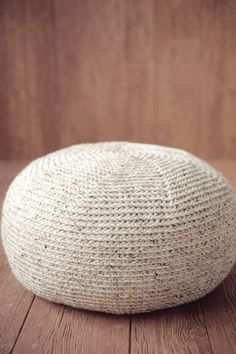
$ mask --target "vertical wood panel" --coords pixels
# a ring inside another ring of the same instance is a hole
[[[60,114],[59,105],[60,101],[59,92],[58,79],[57,60],[55,44],[55,23],[53,3],[51,0],[41,1],[37,1],[25,0],[26,29],[25,33],[26,47],[26,57],[28,93],[28,114],[30,118],[29,135],[30,151],[31,157],[39,156],[55,149],[60,145],[59,139],[60,129]]]
[[[28,78],[26,71],[25,60],[25,40],[24,36],[25,22],[25,12],[22,1],[1,1],[0,4],[0,158],[8,158],[27,157],[30,155],[29,148],[29,118],[27,110],[28,100],[26,87]]]
[[[201,26],[202,41],[201,42],[201,59],[204,64],[202,74],[202,82],[200,95],[201,99],[200,131],[201,135],[199,142],[199,152],[203,154],[215,157],[219,156],[224,157],[236,157],[236,120],[235,116],[236,112],[236,47],[235,35],[236,29],[236,1],[227,1],[223,2],[217,1],[208,1],[204,7],[203,18]]]
[[[125,42],[124,1],[114,1],[84,2],[71,0],[55,2],[58,56],[59,64],[59,74],[61,94],[64,103],[62,107],[62,133],[61,142],[63,146],[75,143],[102,140],[130,139],[129,117],[125,113],[127,95],[127,83],[129,75],[124,64],[126,55]]]
[[[221,2],[214,0],[187,1],[179,0],[174,2],[130,0],[99,1],[53,0],[40,1],[34,0],[2,0],[0,6],[0,154],[2,158],[34,157],[70,144],[103,140],[129,140],[181,147],[203,156],[220,157],[236,157],[236,43],[235,39],[236,23],[236,2],[231,0]]]

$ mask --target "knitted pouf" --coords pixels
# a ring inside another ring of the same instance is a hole
[[[182,150],[152,145],[122,142],[108,142],[93,144],[82,144],[63,149],[33,161],[14,179],[7,193],[3,207],[2,226],[2,239],[5,251],[14,274],[21,283],[36,294],[46,299],[80,308],[116,313],[132,313],[149,311],[181,304],[201,297],[212,290],[226,277],[233,265],[236,254],[236,200],[235,193],[222,175],[200,159]]]

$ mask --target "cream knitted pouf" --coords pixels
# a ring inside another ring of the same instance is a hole
[[[12,271],[20,282],[36,294],[46,299],[80,308],[116,313],[131,313],[149,311],[188,302],[203,296],[217,286],[226,276],[232,267],[236,257],[236,201],[235,194],[224,177],[206,163],[184,151],[160,146],[121,142],[76,145],[50,154],[31,162],[13,181],[7,193],[3,207],[2,226],[2,240]]]

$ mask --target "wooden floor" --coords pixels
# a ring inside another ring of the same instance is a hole
[[[214,291],[201,300],[185,305],[174,308],[151,313],[128,316],[109,315],[100,313],[78,310],[44,301],[23,288],[14,278],[11,273],[1,246],[0,251],[0,353],[42,354],[47,353],[64,354],[77,353],[85,354],[136,353],[165,354],[169,353],[236,354],[236,267],[222,284]],[[2,202],[7,186],[17,172],[24,166],[26,162],[0,162],[0,198]],[[225,174],[236,188],[236,161],[224,160],[211,160],[210,162]]]

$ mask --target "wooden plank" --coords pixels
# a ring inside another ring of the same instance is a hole
[[[18,336],[34,297],[33,294],[28,291],[19,284],[14,277],[11,272],[6,259],[2,246],[0,241],[0,271],[1,275],[0,280],[0,354],[10,353],[13,347]]]
[[[236,104],[236,43],[234,34],[236,29],[236,1],[221,2],[212,0],[186,1],[136,0],[107,0],[86,2],[75,0],[40,1],[34,0],[0,1],[0,107],[0,157],[12,159],[34,157],[70,144],[106,140],[128,140],[181,147],[203,156],[224,157],[236,157],[236,122],[235,118]]]
[[[59,75],[61,96],[65,104],[61,104],[61,112],[62,120],[61,125],[63,133],[61,137],[61,144],[64,146],[81,142],[89,142],[101,140],[124,140],[131,139],[130,119],[127,115],[127,88],[129,75],[126,63],[125,32],[126,24],[125,20],[126,12],[125,1],[95,1],[87,2],[72,0],[62,0],[54,2],[58,62],[59,66]]]
[[[0,88],[0,103],[1,107],[0,126],[0,158],[33,158],[55,149],[59,147],[59,128],[60,124],[59,111],[59,103],[57,77],[57,61],[55,49],[53,8],[50,0],[41,2],[35,1],[13,1],[4,1],[0,2],[0,71],[1,75]]]
[[[53,3],[51,0],[41,1],[36,1],[26,0],[24,8],[25,10],[25,33],[26,49],[25,58],[27,69],[28,111],[30,122],[28,137],[28,143],[30,146],[31,157],[37,157],[51,151],[55,150],[59,147],[60,125],[60,120],[59,107],[60,103],[59,92],[57,66],[56,45],[54,31],[54,16]]]
[[[197,301],[189,304],[184,305],[169,309],[162,310],[146,314],[134,315],[132,319],[131,338],[131,353],[136,354],[189,354],[191,353],[196,354],[201,353],[208,354],[212,353],[207,331],[201,309]]]
[[[34,297],[32,293],[23,288],[15,279],[10,270],[10,269],[0,241],[0,319],[0,354],[10,353],[18,336]],[[6,188],[10,181],[15,175],[25,164],[25,162],[0,162],[0,203],[1,203],[5,193]]]
[[[201,155],[215,157],[236,157],[235,142],[236,144],[236,124],[235,115],[236,81],[232,80],[232,66],[236,68],[235,64],[236,54],[236,42],[232,43],[236,27],[236,2],[219,2],[212,0],[208,1],[200,1],[200,6],[202,10],[199,30],[201,41],[199,54],[201,63],[203,64],[199,73],[201,84],[199,88],[201,91],[198,108],[199,114],[199,152]]]
[[[233,270],[224,282],[211,293],[201,300],[203,311],[204,316],[206,323],[212,349],[214,354],[220,354],[224,353],[231,354],[235,354],[236,350],[236,264]]]
[[[60,86],[63,97],[72,104],[62,106],[62,124],[63,128],[62,145],[83,141],[114,140],[129,140],[178,146],[196,151],[198,147],[199,92],[199,86],[205,84],[199,80],[204,80],[200,74],[203,64],[200,59],[201,37],[197,32],[202,13],[196,3],[189,2],[183,6],[174,6],[171,2],[147,1],[144,6],[143,1],[106,1],[83,4],[74,0],[67,1],[62,0],[55,2],[56,28],[58,47]]]
[[[39,298],[36,298],[31,308],[13,352],[19,354],[32,353],[36,354],[47,353],[53,353],[57,354],[64,353],[86,353],[90,354],[101,353],[105,354],[116,353],[129,354],[129,317],[105,314],[75,309],[61,305],[51,303]]]
[[[0,4],[0,89],[0,158],[4,159],[12,158],[12,159],[21,157],[28,158],[30,154],[29,147],[29,138],[28,134],[29,122],[29,117],[27,109],[28,103],[27,91],[26,84],[27,86],[28,75],[26,71],[25,58],[25,40],[24,33],[25,17],[23,1],[1,1]]]

